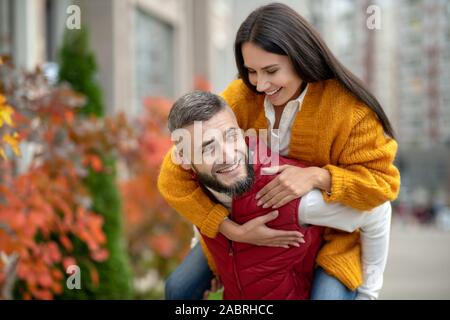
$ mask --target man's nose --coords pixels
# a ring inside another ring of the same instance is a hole
[[[236,148],[235,144],[231,143],[227,143],[224,148],[223,151],[223,155],[225,163],[229,164],[233,164],[236,160],[237,156]]]

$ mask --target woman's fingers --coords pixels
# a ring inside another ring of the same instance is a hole
[[[267,184],[257,193],[256,198],[258,200],[260,200],[258,203],[261,203],[261,199],[262,198],[269,192],[276,188],[279,184],[279,177],[281,176],[278,176],[275,178]]]
[[[211,283],[211,287],[210,291],[212,292],[216,292],[218,290],[218,286],[217,279],[215,278],[213,279],[212,279]]]
[[[269,191],[263,196],[258,200],[257,204],[258,206],[262,205],[266,205],[269,201],[281,193],[286,192],[282,185],[278,184],[273,189]]]
[[[246,223],[250,223],[253,225],[264,225],[269,222],[277,218],[278,214],[278,210],[274,210],[262,216],[255,218]]]
[[[223,284],[219,278],[218,280],[218,285],[219,289],[223,288]]]
[[[283,206],[289,202],[295,199],[297,197],[294,195],[288,195],[284,197],[280,199],[282,200],[276,199],[278,200],[274,202],[276,203],[272,206],[274,209],[279,208]]]
[[[282,190],[276,194],[263,205],[263,208],[273,207],[274,205],[278,203],[283,199],[290,196],[293,200],[295,197],[296,196],[292,194],[287,190]]]
[[[284,165],[280,166],[268,167],[262,169],[262,174],[274,174],[280,172],[280,175],[279,175],[271,181],[265,186],[257,193],[256,198],[257,200],[261,198],[276,187],[276,186],[280,184],[280,176],[284,173],[282,172],[292,166],[289,165]]]
[[[297,231],[293,231],[283,230],[272,229],[271,238],[271,239],[282,238],[288,238],[290,237],[298,239],[302,239],[304,236],[303,234]]]
[[[280,246],[284,247],[288,246],[292,246],[299,247],[301,243],[305,243],[305,240],[297,235],[293,236],[286,236],[282,235],[284,236],[278,236],[272,237],[272,238],[265,241],[263,245],[266,246],[280,247]]]

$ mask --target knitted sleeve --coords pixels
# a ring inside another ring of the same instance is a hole
[[[336,201],[363,211],[372,209],[387,201],[392,201],[398,196],[400,185],[400,173],[393,163],[398,146],[395,140],[386,136],[380,122],[374,112],[366,107],[356,109],[353,116],[353,125],[348,139],[340,152],[338,165],[328,165],[322,167],[330,172],[332,188],[330,194],[323,192],[324,199],[328,202]]]

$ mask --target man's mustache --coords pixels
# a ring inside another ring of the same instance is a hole
[[[231,167],[235,165],[240,162],[246,164],[247,162],[248,156],[240,152],[238,152],[238,156],[236,158],[232,163],[228,163],[214,164],[212,168],[212,172],[214,173],[218,173],[217,172]]]

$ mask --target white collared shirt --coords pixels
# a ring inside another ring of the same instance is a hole
[[[277,131],[273,129],[275,122],[275,111],[274,107],[266,95],[264,102],[264,107],[266,119],[268,120],[269,126],[269,130],[271,137],[267,143],[268,145],[273,151],[278,153],[283,156],[287,156],[289,151],[289,146],[291,135],[292,127],[297,114],[300,110],[305,96],[308,89],[308,84],[301,94],[295,99],[288,102],[284,108],[281,117]]]

